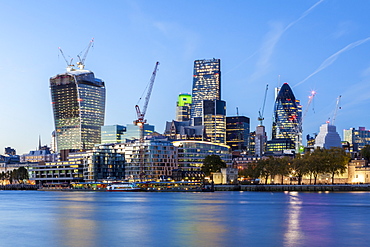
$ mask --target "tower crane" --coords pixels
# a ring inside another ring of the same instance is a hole
[[[71,69],[75,66],[72,64],[73,59],[72,57],[69,63],[68,60],[66,58],[64,53],[60,47],[58,47],[58,48],[64,59],[67,65],[67,70],[73,70]]]
[[[337,99],[335,110],[333,115],[332,124],[333,126],[335,123],[335,122],[337,114],[338,109],[340,109],[339,105],[340,103],[341,95],[339,95]]]
[[[143,110],[141,112],[139,105],[135,105],[135,107],[137,114],[137,120],[134,121],[134,124],[140,127],[140,140],[142,141],[144,138],[144,125],[146,122],[145,116],[147,109],[153,86],[158,68],[159,64],[159,62],[156,62],[155,67],[150,80],[149,83],[149,85],[146,97],[145,96],[145,101],[143,106]]]
[[[265,102],[266,104],[266,99],[268,88],[268,84],[266,84],[266,88],[265,91],[263,104],[262,108],[262,112],[260,108],[259,113],[258,121],[260,121],[260,124],[262,127],[264,118],[263,116],[264,114]]]
[[[78,56],[77,54],[78,60],[79,58],[79,62],[77,62],[77,67],[78,65],[79,69],[83,70],[85,66],[85,61],[90,48],[91,48],[92,45],[93,47],[94,38],[92,38],[82,58],[80,56],[83,51],[82,50]]]
[[[156,62],[155,67],[150,80],[148,89],[147,93],[143,107],[143,111],[141,111],[139,105],[135,105],[135,107],[137,114],[137,120],[133,121],[135,122],[133,123],[139,127],[140,140],[139,138],[139,152],[140,172],[139,176],[141,182],[145,175],[145,171],[144,166],[145,166],[144,161],[145,163],[144,156],[144,145],[143,147],[144,139],[144,125],[146,122],[145,116],[148,105],[152,90],[155,79],[159,64],[159,62]]]

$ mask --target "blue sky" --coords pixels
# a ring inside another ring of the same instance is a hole
[[[37,147],[39,134],[43,144],[50,145],[51,133],[54,127],[49,88],[49,77],[65,72],[65,63],[57,48],[62,47],[65,54],[77,60],[77,56],[88,44],[92,37],[95,41],[86,59],[86,68],[94,71],[95,75],[105,81],[107,93],[105,124],[129,124],[136,118],[135,107],[149,80],[156,61],[161,62],[146,116],[149,123],[155,125],[158,132],[163,132],[166,121],[174,119],[178,93],[191,92],[194,59],[220,58],[222,71],[222,99],[227,102],[227,116],[236,115],[236,106],[240,114],[251,118],[251,131],[256,128],[258,112],[262,105],[265,87],[269,83],[264,122],[270,135],[274,98],[274,87],[286,82],[292,87],[296,98],[300,99],[305,112],[310,90],[316,90],[317,94],[308,111],[303,123],[304,135],[318,132],[320,125],[332,117],[338,95],[342,96],[335,124],[340,135],[343,129],[362,126],[370,128],[368,112],[370,101],[370,43],[369,15],[370,2],[363,0],[352,1],[336,0],[307,0],[303,1],[289,0],[220,1],[216,0],[160,1],[14,1],[0,1],[0,19],[2,34],[0,41],[0,90],[1,94],[0,149],[11,145],[20,155]]]

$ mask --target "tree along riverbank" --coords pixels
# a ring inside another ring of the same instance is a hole
[[[336,185],[215,185],[214,187],[215,191],[370,191],[370,184],[363,184],[353,185],[340,184]]]

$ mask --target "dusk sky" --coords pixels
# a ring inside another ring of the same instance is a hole
[[[338,132],[342,136],[343,129],[363,127],[370,128],[369,117],[370,95],[370,2],[363,0],[352,1],[336,0],[263,0],[252,0],[220,1],[216,0],[160,1],[16,1],[0,1],[0,19],[2,34],[0,41],[0,93],[1,118],[0,125],[0,154],[9,146],[15,148],[18,154],[27,153],[38,146],[38,139],[41,135],[42,144],[50,146],[51,136],[54,126],[49,85],[49,77],[65,72],[66,64],[58,49],[60,46],[67,57],[73,57],[77,62],[77,55],[86,48],[93,37],[95,41],[86,59],[86,68],[94,72],[95,76],[104,80],[107,92],[105,124],[130,124],[136,117],[135,106],[148,83],[156,61],[160,64],[146,116],[148,123],[155,125],[156,131],[163,133],[165,122],[175,118],[176,101],[179,93],[191,93],[194,60],[216,58],[221,59],[221,69],[222,99],[226,101],[228,116],[235,116],[237,106],[240,114],[251,118],[251,131],[256,129],[258,113],[262,105],[265,88],[269,83],[265,112],[265,123],[270,140],[274,98],[274,88],[286,82],[291,86],[295,95],[301,102],[305,112],[310,92],[314,89],[317,93],[303,121],[303,135],[318,133],[320,125],[332,118],[338,95],[342,96],[335,124]]]

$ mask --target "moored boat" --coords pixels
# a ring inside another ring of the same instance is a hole
[[[127,182],[129,183],[118,183],[112,184],[108,186],[107,187],[106,191],[111,192],[131,192],[140,191],[141,189],[135,183],[131,183]]]

